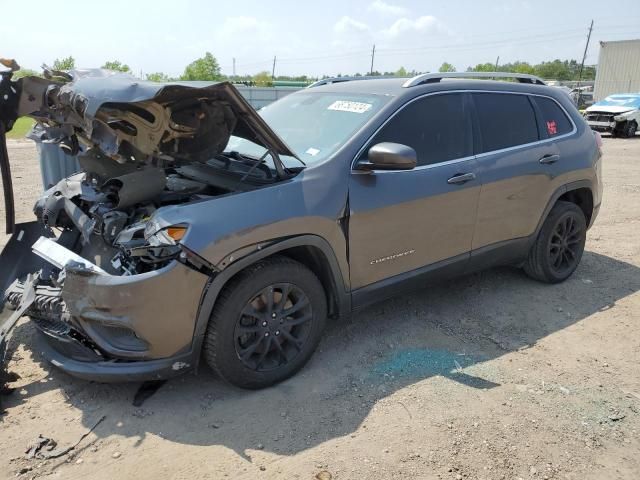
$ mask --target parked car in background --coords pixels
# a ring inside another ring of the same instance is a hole
[[[599,139],[586,125],[569,96],[530,75],[474,72],[425,74],[416,77],[328,83],[294,93],[255,112],[231,84],[160,84],[119,77],[46,80],[30,76],[1,86],[9,99],[5,125],[22,113],[47,124],[51,136],[77,156],[82,170],[46,191],[34,208],[36,221],[11,227],[15,232],[0,259],[2,277],[11,284],[6,292],[7,322],[0,330],[3,335],[22,314],[30,316],[45,340],[39,350],[65,372],[87,379],[114,381],[167,378],[196,368],[202,355],[219,377],[244,388],[261,388],[289,378],[309,360],[319,342],[327,317],[337,317],[430,281],[498,265],[516,265],[537,281],[557,284],[572,275],[581,260],[588,230],[598,214],[602,192]],[[473,77],[506,78],[515,82],[478,80]]]
[[[586,109],[584,116],[589,126],[595,131],[611,133],[613,137],[625,137],[630,138],[635,136],[640,122],[640,93],[630,93],[626,94],[615,94],[610,96]]]
[[[591,106],[594,102],[594,96],[592,87],[581,87],[579,88],[575,88],[571,90],[570,94],[573,99],[578,109],[582,110]]]

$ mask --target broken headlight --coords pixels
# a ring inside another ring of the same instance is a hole
[[[175,226],[170,226],[157,230],[153,233],[148,233],[147,228],[145,231],[145,238],[150,246],[160,246],[177,245],[187,232],[188,227],[185,225],[179,225]]]

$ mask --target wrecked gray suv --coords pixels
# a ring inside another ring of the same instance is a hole
[[[597,141],[567,96],[528,75],[512,75],[517,82],[462,80],[441,81],[453,74],[435,74],[406,79],[330,82],[292,94],[256,113],[231,84],[156,84],[125,77],[46,72],[46,78],[27,77],[14,82],[7,71],[2,76],[2,127],[9,130],[18,115],[30,115],[41,124],[47,138],[78,158],[82,171],[53,185],[35,205],[33,223],[13,225],[9,165],[2,139],[2,161],[9,230],[14,234],[2,255],[2,278],[5,295],[3,339],[21,315],[29,316],[41,334],[40,351],[60,369],[79,377],[103,381],[163,379],[198,367],[201,355],[221,378],[245,388],[260,388],[288,378],[308,361],[319,341],[327,320],[431,280],[497,265],[521,265],[530,276],[549,283],[563,281],[576,269],[584,248],[586,231],[597,215],[601,197],[600,150]]]

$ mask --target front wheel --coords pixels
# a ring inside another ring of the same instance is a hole
[[[298,371],[309,359],[319,343],[327,315],[326,298],[322,285],[315,275],[303,265],[286,257],[272,257],[256,264],[239,273],[222,291],[215,307],[207,329],[204,345],[204,353],[208,364],[223,379],[239,387],[254,389],[266,387],[284,380]]]
[[[573,203],[559,200],[554,206],[546,219],[530,252],[524,267],[525,272],[532,278],[547,283],[558,283],[563,281],[573,273],[579,264],[584,250],[587,228],[585,215],[579,206]]]
[[[626,137],[629,138],[634,138],[637,130],[637,126],[636,122],[632,121],[628,121],[625,127],[624,132]]]

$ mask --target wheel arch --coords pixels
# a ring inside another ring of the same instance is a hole
[[[593,194],[590,188],[583,185],[582,187],[574,188],[563,193],[556,201],[567,201],[576,204],[583,211],[588,225],[590,225],[593,213]]]
[[[551,197],[539,221],[534,234],[531,237],[531,244],[536,239],[543,225],[551,210],[558,201],[568,201],[576,204],[581,208],[587,220],[587,225],[590,226],[594,211],[593,198],[593,186],[591,181],[587,180],[581,180],[564,185],[558,188]]]
[[[351,297],[347,287],[347,283],[338,263],[335,253],[327,241],[316,235],[302,235],[275,241],[268,246],[255,251],[235,261],[217,274],[208,282],[201,299],[194,335],[193,350],[199,355],[209,319],[221,291],[237,274],[259,261],[275,255],[286,256],[301,263],[309,268],[319,279],[327,296],[327,307],[330,316],[340,316],[351,311]]]

